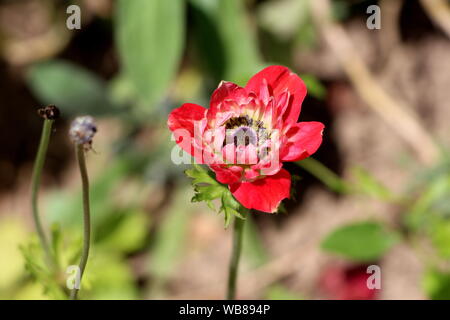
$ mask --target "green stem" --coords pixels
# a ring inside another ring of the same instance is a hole
[[[236,285],[239,263],[242,248],[244,225],[245,220],[240,218],[236,217],[234,222],[233,237],[233,245],[231,258],[229,266],[228,282],[227,295],[227,300],[234,300],[236,295]]]
[[[344,194],[346,193],[350,193],[351,187],[346,181],[342,179],[335,173],[325,166],[320,162],[313,158],[310,157],[295,163],[310,173],[323,183],[329,188],[335,192]]]
[[[38,196],[40,183],[46,155],[50,139],[51,132],[52,128],[53,120],[45,119],[42,132],[39,146],[33,169],[31,188],[32,190],[32,206],[33,218],[36,230],[38,234],[40,241],[45,253],[47,263],[52,266],[54,265],[54,262],[52,253],[40,219],[38,208]]]
[[[89,181],[86,167],[84,151],[84,146],[80,144],[81,145],[76,145],[76,155],[80,171],[82,183],[83,207],[83,221],[84,227],[83,246],[81,258],[79,265],[79,269],[80,275],[79,280],[79,284],[81,287],[81,280],[85,270],[89,254],[90,244],[90,237],[91,231],[90,216],[89,193]],[[70,300],[76,300],[79,289],[75,288],[71,290]]]

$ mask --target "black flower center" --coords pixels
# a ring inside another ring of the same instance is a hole
[[[263,143],[267,138],[267,130],[263,127],[263,122],[258,120],[256,121],[252,119],[248,116],[240,116],[229,119],[225,124],[226,132],[226,137],[224,142],[224,146],[228,144],[233,144],[236,146],[241,146],[239,145],[247,146],[250,144],[257,146]]]
[[[258,141],[258,137],[257,134],[253,128],[245,126],[243,126],[234,130],[234,132],[231,136],[232,138],[232,142],[233,142],[235,146],[243,145],[248,146],[246,145],[252,144],[256,146]]]

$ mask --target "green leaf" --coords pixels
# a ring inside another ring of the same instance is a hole
[[[219,2],[215,17],[218,24],[218,29],[224,44],[225,56],[227,67],[225,79],[235,82],[239,84],[243,84],[247,81],[249,77],[253,75],[261,65],[261,60],[258,52],[258,48],[255,36],[251,30],[247,19],[245,7],[245,2],[240,0],[219,0]]]
[[[192,18],[192,27],[193,29],[192,36],[198,52],[200,65],[206,69],[213,77],[215,84],[225,78],[226,63],[224,45],[219,33],[218,27],[216,21],[216,15],[218,7],[218,2],[206,0],[190,0],[189,2],[191,6]]]
[[[24,219],[20,220],[18,216],[11,215],[6,212],[1,212],[0,217],[0,259],[5,262],[1,263],[0,282],[0,292],[6,292],[8,288],[12,288],[23,275],[23,271],[20,267],[23,262],[22,254],[19,249],[19,245],[27,240],[29,234],[29,230],[26,225]]]
[[[118,0],[116,14],[116,40],[124,74],[128,77],[135,87],[140,99],[144,100],[148,106],[159,102],[166,92],[177,71],[183,50],[185,15],[184,11],[185,1],[149,0]]]
[[[82,281],[82,289],[80,292],[80,299],[99,300],[131,300],[139,298],[138,291],[135,281],[135,275],[128,261],[122,256],[103,252],[100,250],[89,257],[89,263]]]
[[[215,210],[211,200],[219,199],[221,204],[218,212],[224,212],[225,227],[228,227],[233,217],[237,217],[243,219],[245,219],[242,213],[246,213],[248,210],[243,207],[233,196],[229,190],[228,187],[216,181],[212,175],[212,172],[204,169],[200,165],[195,165],[190,169],[185,171],[187,176],[193,179],[192,184],[194,188],[195,194],[191,201],[194,202],[198,202],[205,201],[211,209]]]
[[[253,30],[251,30],[247,16],[245,5],[245,1],[237,0],[220,0],[216,1],[200,0],[190,0],[193,9],[194,29],[194,36],[197,43],[199,52],[202,58],[216,78],[221,76],[220,80],[226,80],[235,82],[242,85],[262,66],[261,59],[259,55],[258,45]]]
[[[295,292],[293,292],[285,287],[281,285],[275,285],[267,289],[266,295],[266,299],[271,300],[300,300],[304,299],[302,296]]]
[[[247,257],[252,267],[259,267],[263,265],[269,261],[269,254],[267,250],[264,242],[253,219],[253,215],[249,214],[251,215],[247,215],[245,225],[244,235],[243,242],[244,240],[243,249],[243,253],[245,257]]]
[[[300,75],[306,86],[309,94],[314,97],[318,99],[322,100],[325,98],[326,94],[326,89],[322,83],[315,76],[308,74],[303,74],[301,75]]]
[[[117,212],[117,205],[115,197],[111,195],[119,186],[124,177],[136,172],[137,170],[141,175],[141,166],[148,164],[148,155],[135,154],[135,150],[128,150],[112,160],[105,159],[104,168],[97,176],[92,178],[91,187],[91,211],[96,213],[92,217],[92,224],[95,226],[100,226],[106,221],[112,218],[110,213]],[[51,222],[58,222],[62,228],[78,226],[81,220],[80,213],[82,211],[81,192],[79,187],[77,192],[70,191],[70,193],[59,190],[51,192],[46,196],[49,198],[48,205],[46,209],[47,215],[47,219]]]
[[[360,167],[356,167],[351,170],[353,174],[356,179],[356,187],[358,192],[362,193],[377,199],[386,200],[390,200],[394,199],[394,196],[390,190],[384,185],[380,182],[371,174],[366,170]]]
[[[308,4],[308,0],[284,0],[280,1],[275,1],[263,2],[258,8],[257,15],[260,25],[268,31],[274,33],[279,38],[286,41],[293,37],[301,25],[304,25],[309,15]]]
[[[443,219],[438,219],[432,225],[430,229],[431,233],[431,240],[439,255],[446,259],[450,258],[450,221]]]
[[[303,160],[295,163],[310,173],[327,186],[330,190],[340,193],[349,193],[350,187],[346,181],[342,179],[336,174],[329,169],[321,163],[313,158],[310,157]]]
[[[27,81],[29,86],[33,92],[43,104],[53,104],[60,108],[63,116],[72,116],[86,114],[97,116],[113,114],[122,110],[112,103],[108,95],[108,91],[104,82],[94,74],[74,64],[60,60],[51,60],[33,65],[28,71],[27,76]]]
[[[424,189],[416,201],[412,205],[405,219],[405,221],[408,227],[416,230],[421,229],[427,229],[437,218],[441,217],[445,218],[447,212],[441,212],[439,206],[435,206],[443,199],[448,199],[450,194],[450,175],[444,174],[441,176],[437,176],[428,182]]]
[[[118,221],[113,221],[110,219],[111,223],[103,223],[100,229],[95,231],[95,242],[99,242],[102,247],[102,250],[108,250],[115,252],[131,253],[140,249],[145,245],[145,241],[150,227],[148,216],[146,213],[136,209],[129,209],[120,214],[114,214],[117,218]]]
[[[423,280],[422,285],[426,294],[430,299],[437,300],[450,300],[450,273],[444,272],[439,271],[434,269],[429,269],[425,274]]]
[[[188,198],[190,194],[189,190],[184,188],[177,190],[174,196],[175,200],[164,214],[164,219],[156,232],[149,262],[149,269],[152,275],[156,280],[151,289],[151,293],[156,293],[160,291],[168,277],[172,274],[181,258],[185,248],[189,215],[187,214],[190,209],[186,204],[189,200]]]
[[[48,265],[43,261],[44,253],[40,245],[35,239],[27,244],[20,246],[20,249],[24,258],[25,264],[25,268],[31,276],[33,280],[37,281],[43,288],[44,294],[54,299],[66,299],[66,296],[60,285],[57,281],[55,275],[49,270]]]
[[[382,255],[398,241],[398,237],[395,233],[387,231],[381,224],[374,222],[367,221],[365,222],[360,222],[339,228],[328,235],[322,243],[321,246],[324,250],[341,255],[349,259],[357,261],[368,262],[376,260],[382,257]]]

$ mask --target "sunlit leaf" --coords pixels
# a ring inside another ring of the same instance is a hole
[[[446,259],[450,258],[450,221],[443,219],[437,219],[430,227],[431,239],[433,244],[437,250],[439,255]]]
[[[255,36],[251,29],[247,19],[244,1],[238,0],[219,0],[218,8],[216,14],[216,20],[218,24],[218,30],[224,44],[225,56],[227,67],[225,79],[243,85],[248,79],[252,75],[259,69],[261,63]]]
[[[302,300],[303,298],[299,293],[293,292],[285,287],[281,285],[275,285],[267,289],[266,295],[266,299],[271,300]]]
[[[160,101],[166,92],[177,71],[184,45],[184,31],[185,15],[184,11],[185,1],[149,0],[118,0],[116,6],[116,40],[124,74],[134,85],[139,96],[149,107]]]
[[[54,274],[47,264],[44,259],[44,253],[39,243],[34,239],[26,244],[21,246],[20,248],[24,258],[26,271],[28,272],[32,279],[41,285],[43,294],[53,299],[66,299],[66,295],[63,290],[61,286]]]
[[[341,255],[351,260],[369,262],[374,261],[382,257],[398,240],[397,234],[389,231],[380,224],[375,222],[365,221],[367,222],[359,222],[341,227],[334,231],[325,238],[321,245],[323,250]]]
[[[110,100],[105,83],[93,73],[83,68],[72,63],[60,60],[51,60],[31,66],[27,74],[27,81],[32,91],[40,100],[44,104],[53,104],[59,107],[64,117],[69,117],[77,115],[89,114],[95,116],[109,115],[122,111]]]
[[[125,210],[120,216],[117,222],[110,227],[104,223],[101,230],[95,233],[98,236],[100,232],[103,233],[103,237],[99,241],[99,245],[105,250],[110,250],[116,252],[130,253],[141,248],[144,244],[150,229],[149,220],[144,212],[137,210]]]
[[[430,299],[437,300],[450,300],[450,273],[440,271],[433,269],[429,269],[425,274],[423,280],[422,285],[426,294]]]
[[[280,1],[271,1],[262,3],[258,8],[257,16],[260,22],[261,26],[281,38],[285,40],[293,37],[298,29],[305,21],[309,13],[308,4],[308,0],[282,0]]]
[[[135,279],[130,266],[122,257],[112,254],[99,251],[99,252],[91,256],[83,279],[82,286],[85,285],[84,290],[80,290],[80,298],[83,299],[108,300],[127,300],[138,299],[138,291],[135,285]],[[86,282],[88,282],[88,286],[85,286]]]
[[[0,221],[0,260],[5,263],[1,263],[0,282],[0,291],[5,290],[13,285],[23,274],[23,258],[19,249],[19,245],[25,242],[28,233],[26,225],[19,220],[3,217]]]
[[[186,204],[189,200],[191,193],[185,188],[175,191],[174,200],[164,214],[164,219],[156,232],[149,262],[149,269],[152,276],[156,278],[151,290],[150,294],[157,294],[161,290],[164,283],[175,269],[182,256],[183,250],[186,243],[185,241],[187,230],[189,215],[187,214],[190,209]]]

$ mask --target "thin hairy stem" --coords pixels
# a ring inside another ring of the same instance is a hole
[[[32,177],[31,187],[32,191],[31,201],[34,224],[39,237],[40,242],[45,254],[46,262],[53,267],[54,263],[53,256],[43,227],[41,223],[38,207],[38,196],[40,183],[46,155],[50,139],[50,137],[54,120],[45,119],[42,132],[39,146],[37,154],[34,165]]]
[[[81,285],[82,277],[84,273],[89,255],[90,243],[91,230],[90,215],[89,192],[89,182],[88,175],[86,167],[84,149],[84,147],[81,143],[76,146],[76,155],[81,177],[82,183],[83,212],[83,222],[84,228],[83,241],[83,245],[81,259],[79,265],[79,272],[80,274],[78,286],[72,289],[70,298],[72,300],[76,300],[79,289]]]

